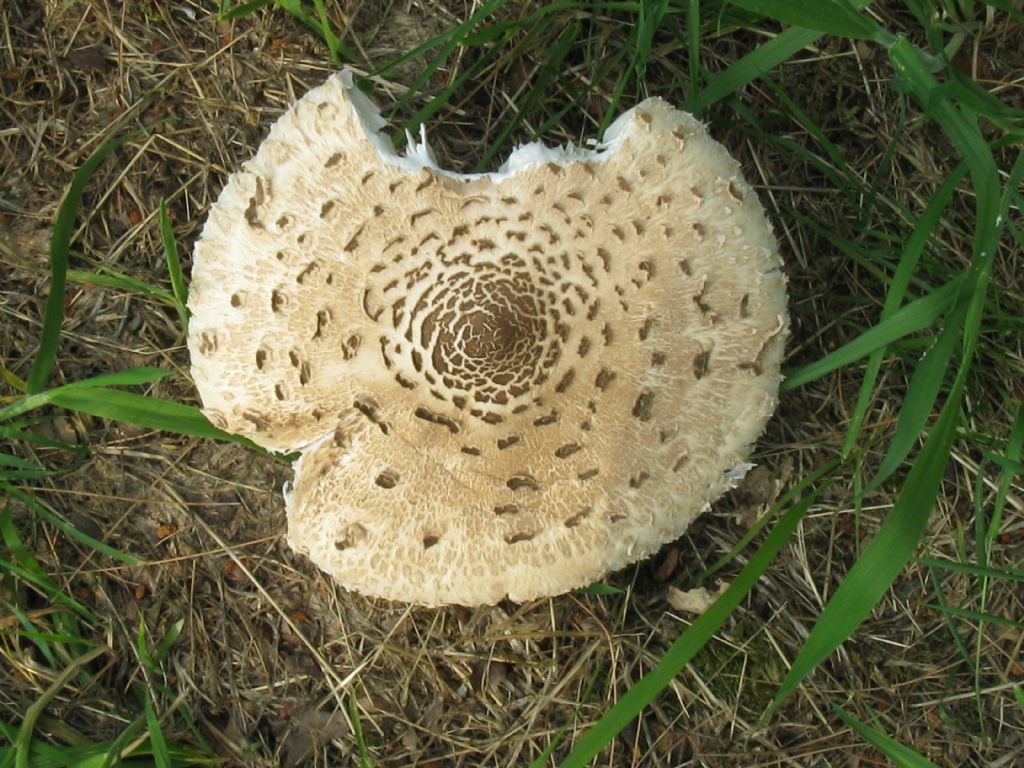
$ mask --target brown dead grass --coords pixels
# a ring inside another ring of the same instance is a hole
[[[570,722],[570,742],[656,662],[691,619],[672,613],[664,599],[667,584],[684,588],[737,540],[784,486],[837,453],[860,380],[853,369],[786,397],[756,456],[764,469],[656,559],[610,578],[626,594],[610,597],[565,596],[518,606],[428,610],[364,599],[337,587],[284,545],[281,488],[288,466],[243,450],[65,414],[55,416],[54,433],[87,439],[92,453],[76,472],[38,487],[39,499],[77,525],[145,561],[143,567],[117,567],[13,510],[23,537],[60,582],[108,623],[93,629],[112,649],[92,686],[53,702],[43,732],[112,739],[133,715],[141,670],[134,642],[141,621],[153,638],[183,620],[182,635],[164,665],[165,677],[220,758],[238,765],[351,764],[357,757],[345,703],[353,692],[374,766],[526,765]],[[283,13],[262,13],[238,23],[218,23],[200,3],[50,2],[0,6],[0,354],[7,367],[25,376],[34,352],[47,276],[46,245],[54,213],[71,173],[100,143],[138,126],[150,126],[102,167],[87,191],[73,258],[78,269],[104,265],[167,286],[155,212],[166,197],[184,259],[229,171],[250,155],[276,115],[332,69],[321,45]],[[874,766],[886,761],[843,726],[830,707],[837,702],[867,721],[873,709],[884,729],[941,765],[1009,766],[1024,760],[1024,722],[1011,687],[1021,681],[1022,632],[988,625],[980,645],[981,698],[934,602],[933,577],[921,566],[910,566],[864,626],[763,729],[751,731],[826,601],[893,501],[886,493],[873,494],[862,511],[851,508],[852,478],[841,478],[821,499],[781,558],[701,656],[609,748],[599,764],[656,766]],[[790,214],[795,211],[848,238],[857,209],[816,172],[754,136],[721,108],[707,116],[717,137],[738,154],[776,219],[793,288],[793,360],[818,357],[873,321],[881,296],[876,280]],[[913,113],[902,131],[887,68],[869,50],[828,43],[782,67],[783,84],[866,181],[884,173],[879,218],[900,218],[899,205],[917,213],[951,166],[931,127]],[[194,403],[181,330],[172,310],[135,295],[71,284],[67,292],[67,320],[55,380],[65,382],[141,364],[169,367],[178,374],[154,386],[151,394]],[[464,171],[510,118],[536,70],[539,47],[491,66],[454,100],[430,134],[441,160]],[[354,2],[335,18],[352,26],[346,40],[378,65],[467,16],[469,5],[452,0],[443,4]],[[928,553],[958,559],[977,504],[991,503],[991,485],[975,499],[979,456],[958,454],[927,538]],[[4,644],[0,717],[16,720],[46,684],[31,674],[31,648]],[[993,28],[978,34],[988,53],[964,62],[991,79],[1020,62],[1020,37]],[[804,132],[778,118],[777,95],[760,84],[743,92],[765,129],[812,147]],[[868,420],[881,451],[906,380],[894,365]],[[569,118],[544,137],[550,144],[592,133],[612,84],[598,84],[589,113]],[[992,372],[993,391],[1021,395],[1022,358],[1019,338]],[[992,560],[1020,568],[1021,506],[1018,494]],[[703,51],[707,67],[723,68],[755,42],[746,34],[717,37]],[[976,431],[1005,436],[1006,406],[978,391]],[[685,82],[684,52],[666,50],[648,76],[652,93],[669,80]],[[993,583],[987,610],[1020,619],[1022,595],[1004,582]],[[971,578],[939,575],[950,604],[978,608]],[[1004,306],[1023,306],[1020,263],[1000,262]],[[412,63],[379,82],[378,104],[396,98],[419,71]],[[596,23],[595,57],[622,44],[623,31]],[[955,217],[941,231],[951,254],[968,253],[966,237]],[[194,743],[179,716],[164,722],[169,741]],[[458,55],[431,88],[467,63]],[[566,75],[577,83],[588,75],[583,61]],[[895,136],[892,168],[879,161]]]

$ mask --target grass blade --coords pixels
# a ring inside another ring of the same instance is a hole
[[[730,96],[744,86],[760,77],[791,58],[800,51],[812,45],[823,36],[822,32],[797,26],[789,28],[753,50],[720,72],[709,78],[703,90],[690,96],[683,104],[683,108],[698,115],[711,105]],[[871,0],[853,0],[850,4],[855,10],[864,9]]]
[[[508,138],[526,116],[527,111],[531,108],[534,102],[544,94],[551,79],[556,76],[565,57],[578,37],[579,31],[579,24],[571,24],[563,33],[551,49],[546,65],[542,70],[514,118],[506,124],[499,135],[491,144],[475,167],[476,172],[486,168],[496,154],[504,145]]]
[[[0,535],[12,561],[4,564],[4,569],[33,585],[53,603],[66,606],[88,621],[96,621],[96,616],[81,603],[63,592],[56,582],[46,571],[31,552],[25,547],[13,524],[8,504],[0,514]]]
[[[729,0],[731,4],[752,12],[770,17],[779,21],[797,26],[815,30],[836,36],[862,40],[876,40],[881,32],[874,20],[856,10],[851,3],[845,0]]]
[[[222,0],[218,12],[218,21],[223,21],[236,19],[253,13],[263,7],[272,3],[275,0],[254,0],[245,3],[230,10],[227,10],[229,0]]]
[[[369,757],[368,750],[362,732],[360,714],[354,690],[350,688],[348,692],[347,700],[349,712],[353,733],[357,746],[360,768],[371,768],[371,763]]]
[[[151,657],[154,663],[158,664],[163,661],[167,654],[180,637],[182,629],[184,625],[184,619],[179,619],[170,626],[157,646]]]
[[[37,463],[4,453],[0,453],[0,466],[5,466],[28,470],[35,470],[40,468]]]
[[[887,320],[899,307],[903,301],[929,236],[937,227],[942,214],[966,173],[966,165],[961,164],[943,183],[925,208],[904,248],[888,289],[880,320]],[[874,352],[868,362],[843,449],[844,458],[849,456],[860,434],[884,355],[884,348]]]
[[[915,751],[893,739],[886,734],[869,726],[855,718],[837,705],[833,707],[843,721],[866,742],[871,744],[881,751],[897,765],[903,768],[939,768],[935,764],[925,758]]]
[[[693,94],[684,102],[683,108],[698,115],[715,103],[732,95],[741,88],[765,74],[792,57],[801,50],[811,45],[822,36],[821,32],[801,28],[793,27],[759,46],[720,72],[707,79],[706,85],[699,93]]]
[[[171,768],[172,764],[166,741],[160,726],[159,720],[156,714],[154,706],[150,697],[145,695],[145,711],[150,743],[155,764],[159,768]]]
[[[889,57],[900,78],[899,84],[909,90],[931,116],[939,123],[960,152],[968,166],[976,195],[977,227],[974,251],[991,258],[996,241],[995,233],[999,201],[998,169],[989,146],[982,136],[973,112],[960,110],[946,97],[944,87],[934,78],[925,62],[928,55],[914,47],[908,40],[902,38],[889,47]]]
[[[975,576],[1002,579],[1007,579],[1024,583],[1024,570],[1008,569],[996,569],[972,564],[940,559],[921,557],[913,560],[931,568],[943,569],[970,574]]]
[[[993,614],[981,611],[977,611],[946,605],[938,605],[931,603],[925,603],[924,606],[931,609],[939,611],[948,615],[966,619],[976,622],[991,623],[1003,626],[1014,627],[1020,629],[1024,629],[1024,622],[1017,621]]]
[[[91,388],[104,388],[114,386],[134,386],[152,383],[169,375],[171,371],[150,367],[139,367],[109,374],[104,374],[68,384],[25,397],[0,410],[0,421],[5,421],[30,411],[53,403],[64,394]]]
[[[8,482],[25,479],[36,479],[58,475],[64,470],[48,470],[38,463],[5,453],[0,453],[0,482]]]
[[[893,436],[874,476],[863,490],[865,494],[875,490],[902,466],[925,426],[945,381],[945,374],[961,335],[966,314],[966,305],[958,305],[948,317],[934,344],[926,353],[913,372],[899,415]]]
[[[638,10],[638,16],[636,26],[636,53],[634,61],[634,70],[638,82],[643,82],[646,76],[647,66],[652,54],[654,37],[668,9],[669,0],[655,0],[655,2],[640,2]]]
[[[180,403],[102,387],[81,390],[63,391],[52,390],[51,402],[55,405],[110,420],[125,422],[148,428],[186,435],[251,444],[244,438],[223,432],[212,425],[197,407]]]
[[[114,289],[143,294],[169,306],[178,306],[175,297],[171,292],[108,268],[100,266],[100,272],[92,272],[84,270],[69,269],[67,273],[67,281],[80,284]]]
[[[492,0],[479,9],[466,21],[447,30],[387,63],[369,74],[370,78],[379,77],[439,46],[447,46],[441,57],[436,57],[431,64],[424,67],[424,71],[410,86],[409,90],[392,110],[392,115],[400,111],[416,94],[420,93],[423,86],[429,79],[430,75],[458,45],[460,41],[464,44],[469,44],[471,32],[478,24],[505,4],[506,0]]]
[[[700,90],[701,61],[700,52],[701,31],[700,24],[700,0],[688,0],[686,25],[687,39],[687,49],[689,84],[689,98],[694,98]]]
[[[175,305],[181,319],[184,336],[188,336],[189,313],[187,307],[187,292],[184,281],[182,268],[172,227],[167,211],[165,201],[161,198],[159,205],[159,227],[173,293]]]
[[[723,568],[730,562],[766,527],[782,508],[801,496],[805,489],[836,468],[840,461],[836,459],[826,463],[803,478],[779,498],[765,514],[761,515],[758,519],[729,550],[703,572],[699,577],[699,581],[704,582]]]
[[[962,283],[964,290],[957,295],[956,312],[964,312],[963,347],[958,372],[942,411],[912,468],[889,515],[826,606],[762,720],[767,719],[795,689],[797,685],[855,631],[878,602],[910,558],[922,536],[943,479],[960,419],[961,404],[978,337],[991,261],[1019,173],[1024,174],[1024,152],[1019,158],[1010,175],[1010,183],[1000,197],[991,151],[980,136],[977,125],[959,113],[952,104],[944,103],[931,105],[944,116],[943,126],[964,152],[970,167],[977,198],[977,226],[974,255],[970,269],[950,283]],[[903,71],[917,77],[921,93],[932,81],[913,51],[902,50]],[[911,305],[893,315],[893,319]]]
[[[459,45],[462,39],[481,22],[504,6],[507,0],[489,0],[480,7],[467,20],[435,39],[427,42],[405,55],[389,63],[373,74],[378,75],[412,59],[426,51],[441,45],[441,51],[423,67],[423,71],[415,80],[400,100],[392,107],[391,114],[397,114],[419,95],[433,73],[443,64]],[[406,129],[411,131],[417,129],[421,121],[428,117],[421,114],[406,123]]]
[[[323,0],[312,0],[319,20],[319,31],[329,49],[333,63],[340,67],[345,59],[355,61],[354,55],[334,32],[331,26]]]
[[[560,764],[561,768],[583,768],[632,720],[653,700],[711,639],[715,633],[729,618],[788,540],[820,491],[821,486],[811,492],[784,514],[726,591],[672,644],[655,667],[637,682],[584,734],[564,761]]]
[[[997,9],[1013,17],[1019,24],[1024,25],[1024,9],[1019,8],[1011,4],[1012,0],[983,0],[984,4]]]
[[[14,391],[24,393],[26,390],[26,383],[0,362],[0,378],[10,386]]]
[[[796,388],[854,362],[891,343],[930,326],[947,310],[958,294],[964,281],[962,274],[954,278],[931,293],[903,307],[884,320],[864,332],[855,339],[821,359],[788,372],[779,390],[786,391]]]
[[[38,447],[76,453],[79,457],[83,457],[87,452],[84,445],[67,443],[38,434],[32,430],[36,429],[40,424],[48,423],[47,419],[32,418],[4,424],[0,423],[0,440],[5,440],[33,445]]]
[[[924,530],[940,488],[959,421],[962,387],[958,387],[948,400],[909,475],[895,504],[884,522],[829,601],[789,671],[773,701],[762,717],[762,722],[769,717],[810,673],[848,638],[870,613],[911,557]]]
[[[32,737],[36,723],[46,707],[57,695],[77,672],[110,649],[101,646],[71,661],[48,688],[26,711],[15,741],[15,768],[27,768],[31,765],[30,756],[33,742]]]
[[[1018,403],[1017,412],[1007,442],[1005,456],[989,456],[993,461],[1001,466],[1003,472],[997,490],[993,506],[993,513],[987,529],[985,538],[990,541],[994,540],[998,535],[1002,525],[1003,515],[1011,487],[1014,475],[1024,473],[1024,464],[1021,460],[1024,449],[1024,399]]]
[[[107,142],[96,150],[73,175],[67,194],[59,207],[50,240],[49,253],[51,277],[49,291],[45,305],[40,343],[26,385],[29,394],[37,393],[45,387],[54,367],[64,314],[64,293],[70,254],[70,247],[78,210],[85,187],[92,175],[106,157],[137,134],[133,132]]]
[[[24,504],[37,516],[57,528],[69,537],[88,547],[119,561],[131,565],[137,565],[140,561],[133,556],[122,552],[80,531],[43,505],[30,493],[7,483],[0,483],[0,490]]]

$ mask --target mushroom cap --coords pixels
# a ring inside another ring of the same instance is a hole
[[[680,534],[751,466],[745,462],[775,406],[787,323],[785,281],[771,227],[738,165],[694,117],[651,98],[622,115],[594,148],[521,146],[497,173],[462,175],[438,169],[424,137],[399,157],[379,130],[385,123],[345,70],[312,90],[279,118],[253,159],[229,178],[196,245],[189,300],[191,369],[207,415],[215,425],[274,451],[300,452],[293,486],[286,490],[289,543],[346,587],[366,594],[430,605],[495,603],[563,593],[644,557]]]

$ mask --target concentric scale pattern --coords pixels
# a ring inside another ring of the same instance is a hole
[[[216,425],[278,451],[302,451],[288,500],[290,542],[345,585],[365,593],[429,604],[491,602],[557,594],[644,556],[677,535],[746,470],[745,460],[774,407],[786,321],[784,281],[770,228],[736,164],[693,118],[652,99],[619,118],[599,150],[523,148],[495,175],[458,176],[432,167],[425,144],[398,158],[375,133],[382,121],[344,72],[311,92],[279,120],[253,160],[229,180],[197,245],[190,298],[193,370],[206,413]]]

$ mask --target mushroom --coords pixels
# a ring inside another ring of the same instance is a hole
[[[208,418],[216,425],[274,451],[299,452],[293,487],[286,488],[289,543],[343,585],[364,594],[424,604],[485,604],[560,594],[646,556],[681,533],[752,465],[745,462],[775,406],[786,330],[785,281],[771,227],[738,165],[695,118],[652,98],[623,114],[592,148],[523,145],[496,173],[461,175],[438,168],[423,133],[400,157],[380,130],[385,122],[345,70],[309,92],[278,120],[252,160],[228,180],[196,245],[189,302],[192,372]]]

